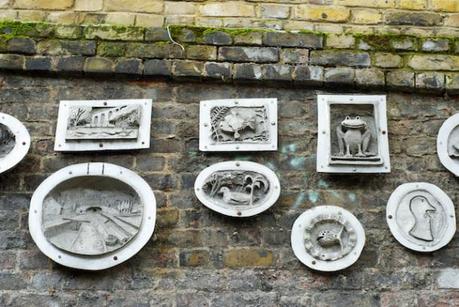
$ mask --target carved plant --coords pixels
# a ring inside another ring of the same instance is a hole
[[[73,107],[75,108],[71,108],[69,119],[69,126],[71,127],[75,127],[80,125],[84,125],[90,122],[91,108],[89,107]]]
[[[266,193],[269,187],[269,184],[267,180],[264,176],[258,175],[253,176],[251,175],[246,175],[244,179],[244,188],[245,190],[250,192],[250,201],[249,205],[252,205],[254,200],[254,190],[259,189],[263,188],[263,192]]]
[[[215,107],[211,109],[211,136],[213,140],[217,142],[220,141],[220,137],[218,129],[218,123],[222,120],[223,120],[230,108],[228,107],[221,106],[219,107]]]

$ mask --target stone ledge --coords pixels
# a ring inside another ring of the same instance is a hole
[[[310,32],[277,32],[266,30],[231,29],[173,26],[168,29],[154,28],[107,26],[75,26],[37,23],[3,22],[0,26],[0,69],[66,73],[103,74],[124,74],[138,76],[156,76],[192,79],[212,79],[226,82],[237,81],[286,82],[319,86],[337,85],[363,87],[393,88],[401,90],[419,90],[454,93],[459,92],[459,45],[454,38],[425,38],[406,36],[346,34],[341,36],[333,34]]]

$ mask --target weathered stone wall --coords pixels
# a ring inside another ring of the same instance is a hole
[[[385,221],[386,200],[397,185],[411,181],[426,181],[436,184],[447,192],[455,203],[459,203],[458,180],[441,166],[435,153],[436,135],[442,121],[459,110],[459,99],[425,94],[358,90],[358,93],[387,94],[392,173],[384,175],[354,175],[346,176],[319,174],[315,172],[315,161],[317,125],[316,94],[327,93],[315,87],[267,86],[260,82],[253,84],[195,83],[125,78],[28,75],[24,73],[3,72],[0,76],[0,110],[14,115],[25,123],[33,138],[31,150],[25,160],[13,170],[0,176],[0,306],[23,306],[186,306],[310,306],[450,306],[459,305],[457,277],[459,273],[459,238],[457,234],[448,246],[431,254],[414,253],[401,246],[391,235]],[[108,161],[135,170],[153,187],[158,201],[158,223],[153,237],[140,253],[121,265],[105,271],[91,273],[67,269],[54,263],[39,252],[28,233],[27,216],[30,197],[36,187],[51,173],[69,164],[87,161]],[[52,150],[59,99],[106,99],[111,98],[153,98],[152,128],[152,146],[149,150],[103,153],[78,153],[58,154]],[[198,151],[198,104],[200,100],[230,97],[277,97],[279,101],[279,151],[260,153],[203,153]],[[367,242],[360,259],[350,268],[334,274],[317,273],[303,266],[294,256],[290,246],[290,229],[295,218],[308,208],[322,204],[342,206],[355,214],[366,229]],[[200,170],[213,163],[237,158],[256,161],[271,167],[280,176],[282,191],[280,199],[271,209],[255,217],[242,220],[216,214],[199,203],[193,195],[194,178]],[[349,88],[344,86],[328,93],[345,93]]]
[[[7,19],[16,19],[26,21],[44,21],[71,24],[97,24],[101,23],[159,27],[168,24],[181,24],[220,27],[235,27],[310,30],[338,33],[351,32],[377,33],[384,32],[429,35],[438,35],[459,36],[459,2],[455,0],[308,0],[284,0],[208,1],[197,0],[179,1],[147,0],[0,0],[0,17]]]

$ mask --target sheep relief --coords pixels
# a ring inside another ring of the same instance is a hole
[[[93,150],[149,148],[149,139],[151,107],[151,100],[107,100],[105,101],[62,101],[60,107],[56,137],[55,150],[59,151],[74,150]]]
[[[225,100],[217,100],[201,101],[200,108],[200,150],[205,151],[222,151],[229,150],[233,151],[258,150],[277,150],[277,99],[227,99]]]
[[[269,169],[262,165],[253,162],[239,161],[232,161],[214,164],[201,172],[195,182],[195,191],[198,198],[204,205],[216,211],[227,215],[240,217],[245,216],[250,216],[261,212],[272,206],[279,196],[280,190],[280,185],[276,175]]]
[[[385,96],[378,96],[318,95],[319,123],[319,132],[317,162],[317,171],[322,172],[335,172],[350,173],[361,172],[365,173],[378,172],[390,172],[387,131],[387,122],[385,112]]]
[[[298,259],[310,268],[321,271],[334,271],[343,269],[353,264],[359,257],[365,242],[365,235],[363,227],[357,219],[348,211],[339,207],[333,206],[318,206],[308,210],[298,217],[293,226],[291,238],[294,252]]]
[[[436,250],[447,244],[452,238],[455,232],[456,228],[454,205],[449,197],[439,188],[433,184],[418,182],[402,184],[394,191],[389,199],[386,212],[386,218],[390,229],[395,238],[403,245],[411,249],[422,252],[428,252]]]

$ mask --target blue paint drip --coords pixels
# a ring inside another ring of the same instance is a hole
[[[285,154],[295,152],[296,150],[296,144],[291,144],[283,146],[282,145],[281,152],[281,153]]]
[[[308,196],[309,200],[313,203],[316,203],[318,201],[319,197],[319,193],[315,191],[310,191],[309,193],[308,191]]]
[[[297,208],[303,203],[305,198],[305,194],[304,192],[300,192],[300,193],[297,197],[292,207],[292,209],[296,209]]]
[[[329,186],[329,184],[325,181],[321,179],[320,179],[318,183],[318,187],[323,188],[328,188]]]
[[[349,192],[348,198],[349,196],[349,200],[352,202],[355,202],[356,200],[356,194],[351,192],[350,194]]]
[[[303,157],[298,157],[290,159],[290,165],[295,168],[300,168],[304,166],[305,162],[305,158]]]

